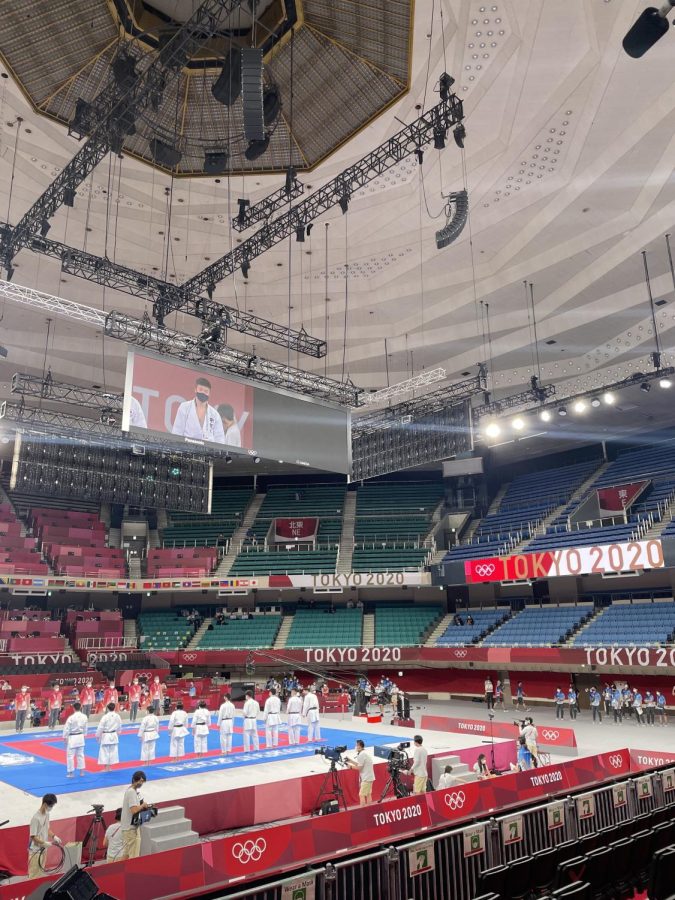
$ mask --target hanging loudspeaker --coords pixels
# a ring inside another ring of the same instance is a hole
[[[263,141],[265,136],[263,113],[263,92],[262,77],[263,55],[262,50],[254,48],[244,48],[241,52],[241,74],[244,133],[247,141]]]

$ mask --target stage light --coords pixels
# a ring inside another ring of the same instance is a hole
[[[512,420],[511,424],[513,429],[517,431],[524,431],[526,423],[522,417],[518,416]]]
[[[433,133],[434,149],[440,150],[444,149],[446,145],[445,140],[445,130],[442,126],[438,126],[434,128]]]
[[[641,13],[624,38],[622,44],[626,53],[633,58],[641,58],[669,29],[669,23],[666,16],[675,3],[671,0],[666,0],[660,9],[650,6]]]
[[[213,295],[215,291],[215,287],[216,287],[214,283],[209,283],[206,288],[207,295],[210,301],[211,300],[213,299]]]
[[[468,215],[468,195],[466,189],[462,191],[451,193],[447,199],[446,212],[447,221],[444,228],[436,232],[436,243],[438,250],[447,246],[457,238],[463,229],[466,223]]]
[[[585,412],[587,408],[586,402],[581,399],[574,402],[573,407],[573,412],[580,414]]]
[[[263,121],[265,126],[270,126],[278,119],[282,106],[280,93],[276,84],[263,89]]]
[[[155,163],[171,169],[176,167],[182,158],[182,154],[180,150],[174,146],[166,143],[158,138],[154,138],[149,141],[149,149]]]
[[[164,306],[162,302],[158,300],[153,303],[152,314],[155,319],[157,323],[158,327],[163,328],[165,324],[164,321]]]
[[[286,171],[285,182],[285,192],[288,196],[292,191],[297,174],[296,168],[289,166]]]
[[[568,416],[567,415],[567,411],[566,407],[562,406],[558,408],[558,415],[562,417]]]
[[[6,266],[6,279],[7,281],[11,281],[15,272],[15,269],[9,262]]]
[[[63,204],[68,207],[73,208],[75,200],[76,192],[74,188],[69,187],[64,189],[63,200]]]
[[[40,234],[42,237],[46,237],[51,227],[49,222],[47,218],[44,218],[41,223],[40,228]]]
[[[595,408],[597,408],[601,406],[601,402],[599,398],[595,397],[591,400],[591,406]]]
[[[501,433],[501,429],[497,422],[489,422],[485,428],[485,432],[486,436],[491,437],[497,437]]]
[[[640,390],[645,393],[646,393],[650,392],[651,388],[651,384],[650,383],[645,381],[640,384]]]
[[[240,226],[244,227],[246,224],[246,210],[250,205],[250,201],[247,199],[239,198],[237,202],[238,202],[238,207],[237,222]]]
[[[603,396],[603,400],[606,405],[612,405],[615,403],[615,399],[614,395],[610,392],[605,392]]]
[[[268,150],[270,140],[269,135],[266,134],[263,140],[251,140],[244,154],[246,159],[249,161],[254,161],[264,154]]]
[[[228,453],[225,457],[225,463],[227,464],[231,464],[232,462],[232,458]]]
[[[341,210],[343,214],[346,214],[349,206],[349,196],[345,193],[339,200],[339,205]]]
[[[124,51],[111,63],[111,68],[115,82],[120,88],[128,88],[136,77],[136,64],[134,59]]]
[[[451,88],[455,81],[455,79],[447,73],[443,73],[440,77],[439,82],[439,91],[441,100],[446,101],[449,97]]]
[[[659,387],[663,389],[668,389],[672,386],[672,382],[670,378],[663,378],[659,380]]]
[[[466,137],[466,130],[463,124],[461,123],[457,125],[453,131],[453,137],[458,148],[464,149],[464,141]]]
[[[203,170],[206,175],[216,175],[226,173],[229,160],[229,152],[225,149],[220,150],[205,151]]]
[[[550,422],[552,418],[551,412],[548,410],[543,410],[539,413],[539,417],[542,421],[546,422]]]
[[[241,265],[242,276],[246,279],[248,278],[250,270],[250,263],[247,259],[243,259]]]
[[[295,231],[296,235],[296,242],[305,242],[305,230],[304,226],[298,226]]]
[[[220,75],[211,88],[212,95],[216,101],[226,106],[231,106],[237,99],[241,92],[241,56],[239,48],[232,48],[224,59]]]

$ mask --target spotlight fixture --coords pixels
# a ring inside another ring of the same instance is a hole
[[[651,388],[651,384],[649,382],[645,381],[640,384],[640,390],[645,393],[646,393],[650,392]]]
[[[544,409],[539,413],[539,417],[542,421],[546,422],[550,422],[552,418],[551,412],[548,410]]]
[[[599,398],[595,397],[591,400],[591,406],[595,408],[597,408],[601,406],[601,402]]]
[[[40,234],[42,237],[46,237],[51,227],[49,222],[47,218],[44,218],[41,223],[40,228]]]
[[[346,214],[349,206],[349,199],[350,201],[349,195],[345,194],[339,199],[339,205],[341,210],[343,214]]]
[[[587,408],[586,402],[580,398],[579,400],[575,401],[573,405],[573,412],[580,414],[585,412]]]
[[[68,207],[72,208],[74,205],[76,193],[75,188],[69,187],[64,189],[63,204]]]
[[[305,227],[301,225],[297,227],[295,232],[296,234],[296,241],[301,243],[305,242]]]
[[[562,417],[568,416],[567,415],[567,410],[565,406],[562,406],[558,408],[558,415]]]
[[[263,89],[263,121],[265,126],[271,126],[279,117],[282,107],[280,92],[276,85],[272,85]]]
[[[307,237],[309,237],[314,226],[313,227],[313,223],[311,223],[307,225],[305,230],[306,232]]]
[[[296,168],[289,166],[286,171],[285,182],[285,187],[284,187],[286,195],[290,195],[292,191],[297,174]]]
[[[661,378],[659,381],[659,387],[663,389],[669,389],[672,385],[672,380],[668,378]]]
[[[205,151],[204,158],[204,164],[203,168],[204,174],[211,175],[224,174],[227,170],[229,159],[229,153],[227,149],[216,150]]]
[[[269,134],[266,134],[262,140],[255,139],[250,141],[244,153],[245,158],[249,161],[254,161],[264,154],[268,150],[270,139]]]
[[[228,453],[225,457],[225,460],[224,460],[226,464],[231,464],[232,462],[232,458]]]
[[[158,164],[170,169],[176,168],[182,157],[182,153],[178,148],[167,143],[155,137],[149,141],[149,149],[154,161]]]
[[[446,209],[445,209],[447,220],[445,227],[436,232],[436,243],[438,250],[446,247],[454,241],[462,231],[466,223],[468,215],[468,195],[466,190],[451,193],[447,199]]]
[[[612,405],[615,403],[615,399],[614,395],[610,392],[605,392],[602,399],[606,405]]]
[[[248,279],[250,270],[250,263],[248,259],[244,259],[241,264],[241,268],[242,274],[245,279]]]
[[[239,48],[232,48],[224,59],[220,75],[211,88],[212,95],[216,101],[226,106],[231,106],[238,98],[241,92],[241,54]]]
[[[453,137],[458,148],[464,149],[464,141],[466,137],[466,130],[464,125],[461,123],[454,128],[453,133]]]
[[[246,224],[246,211],[250,204],[250,200],[241,198],[239,198],[237,202],[238,202],[238,207],[237,222],[240,226],[244,227]]]
[[[433,133],[434,149],[441,150],[445,148],[445,129],[439,125],[434,128]]]
[[[497,422],[491,422],[486,425],[485,430],[486,436],[491,437],[497,437],[501,432],[501,428]]]
[[[125,52],[121,52],[114,60],[111,65],[112,74],[117,86],[123,89],[128,89],[136,77],[136,64],[134,59]]]
[[[524,431],[526,422],[522,417],[518,416],[512,420],[511,424],[512,428],[516,431]]]
[[[424,152],[422,148],[418,147],[417,147],[414,152],[417,158],[418,162],[420,166],[423,164]]]
[[[212,282],[207,285],[206,290],[209,300],[213,300],[213,295],[215,291],[215,284]]]
[[[439,82],[439,91],[441,100],[445,101],[448,100],[452,86],[456,80],[452,76],[447,73],[443,73],[440,77]]]
[[[159,328],[163,328],[165,325],[164,318],[165,310],[163,302],[160,300],[158,300],[153,303],[152,312],[153,317],[156,321]]]

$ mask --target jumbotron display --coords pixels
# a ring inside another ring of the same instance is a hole
[[[350,473],[350,414],[348,410],[278,390],[263,388],[232,377],[221,377],[208,370],[149,354],[128,352],[122,426],[123,431],[149,431],[171,438],[181,445],[212,447],[235,454],[242,454],[344,474]],[[255,357],[251,357],[251,366],[255,367]]]

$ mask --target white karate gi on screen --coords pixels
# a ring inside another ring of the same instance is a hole
[[[265,703],[263,713],[265,721],[266,747],[274,747],[278,746],[279,738],[279,725],[281,721],[280,713],[281,711],[281,702],[278,696],[274,694],[270,694]]]
[[[244,720],[243,727],[244,752],[249,752],[253,743],[253,750],[259,750],[259,740],[257,726],[257,720],[260,713],[260,707],[258,702],[252,698],[248,698],[245,703],[243,709]]]
[[[308,726],[308,742],[319,741],[321,737],[318,698],[314,692],[310,690],[305,695],[303,705],[302,715],[307,718]]]
[[[303,704],[302,700],[297,694],[293,694],[289,699],[287,703],[287,708],[289,745],[297,745],[300,741],[300,733],[301,719]]]
[[[119,763],[118,747],[119,743],[119,733],[122,727],[122,721],[118,713],[109,710],[101,719],[97,729],[96,736],[99,741],[99,748],[98,761],[99,765],[104,765],[108,771],[111,766]]]
[[[188,733],[187,723],[188,719],[187,713],[182,709],[175,709],[170,716],[168,723],[168,728],[170,735],[170,755],[173,759],[185,756],[184,741]]]
[[[194,752],[197,754],[205,754],[208,749],[208,740],[209,728],[211,721],[211,715],[208,709],[200,707],[193,713],[191,723],[194,739]]]
[[[150,762],[156,758],[156,744],[159,737],[159,720],[157,716],[152,713],[147,713],[139,725],[138,734],[141,741],[141,760],[144,762]]]
[[[72,778],[76,767],[80,770],[80,774],[84,775],[85,765],[84,749],[87,726],[87,718],[81,711],[75,711],[67,719],[63,728],[63,737],[66,743],[67,775]]]
[[[225,700],[221,705],[218,713],[217,724],[220,730],[220,745],[222,754],[232,751],[233,722],[235,714],[235,708],[233,704],[230,700]]]
[[[225,436],[222,421],[217,409],[208,404],[203,423],[200,424],[197,412],[195,399],[182,402],[178,408],[172,428],[172,433],[198,440],[220,443],[225,443]]]

